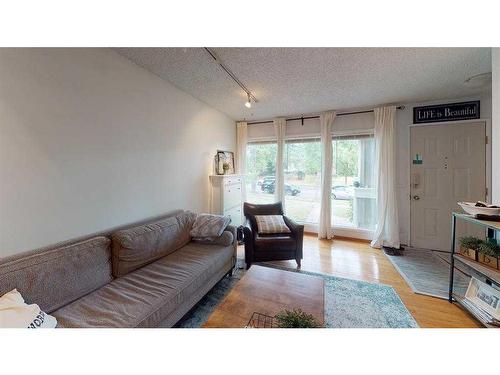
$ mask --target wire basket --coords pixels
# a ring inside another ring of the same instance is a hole
[[[255,311],[252,315],[245,328],[276,328],[275,321],[274,317],[264,314],[256,312]]]

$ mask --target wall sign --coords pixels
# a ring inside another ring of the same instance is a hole
[[[471,119],[480,119],[480,101],[472,101],[470,102],[452,103],[448,104],[427,106],[415,107],[413,109],[413,124],[434,122],[451,121]]]

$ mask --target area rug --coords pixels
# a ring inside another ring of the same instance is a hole
[[[325,282],[325,327],[330,328],[418,328],[418,325],[393,288],[389,286],[342,278],[329,275],[293,269],[263,263],[258,265],[282,269],[286,271],[303,273],[314,276],[323,278]],[[232,277],[227,277],[222,280],[175,326],[185,328],[194,328],[201,327],[222,300],[230,291],[246,271],[238,269]],[[239,260],[240,267],[243,260]]]
[[[415,293],[444,299],[448,299],[449,277],[449,263],[443,259],[441,255],[437,255],[434,251],[425,249],[405,248],[402,256],[394,256],[386,255],[396,269]],[[459,293],[465,294],[470,278],[465,274],[459,270],[455,270],[454,277],[454,290]]]

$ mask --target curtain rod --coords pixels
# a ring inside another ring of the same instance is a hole
[[[357,114],[370,113],[374,112],[373,108],[372,110],[357,111],[351,112],[346,112],[337,114],[337,116],[344,116]],[[302,120],[302,125],[304,120],[312,119],[316,119],[320,117],[319,115],[315,116],[312,116],[289,118],[286,119],[287,122],[290,121]],[[267,121],[260,121],[250,122],[246,123],[249,125],[254,124],[262,124],[273,123],[273,120],[269,120]],[[406,108],[403,104],[402,106],[401,106],[396,107],[396,109],[402,110]]]

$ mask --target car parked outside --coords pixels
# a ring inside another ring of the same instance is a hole
[[[266,191],[265,190],[263,187],[275,182],[275,176],[265,176],[263,179],[258,182],[258,185],[260,185],[262,191]]]
[[[353,191],[351,186],[337,185],[339,186],[336,186],[332,187],[332,195],[333,199],[338,200],[352,200],[353,196]]]
[[[286,195],[288,195],[297,196],[301,191],[299,187],[285,183],[284,186],[284,191]],[[270,194],[274,194],[275,190],[275,180],[272,180],[267,183],[263,182],[261,186],[262,191],[266,192]]]

